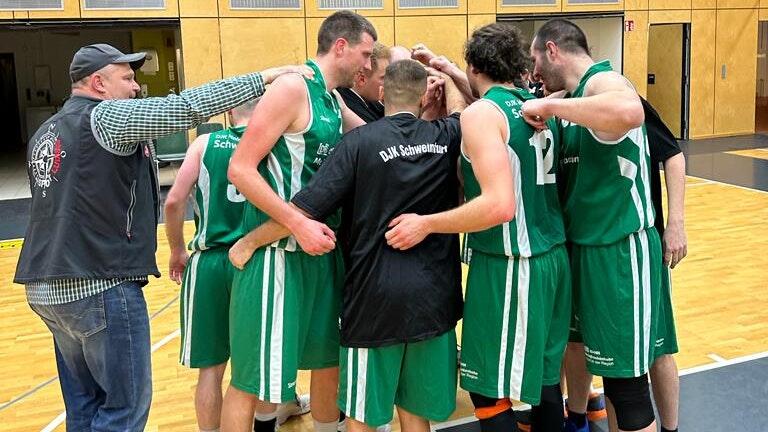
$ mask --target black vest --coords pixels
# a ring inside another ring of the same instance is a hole
[[[139,145],[133,154],[126,156],[113,154],[98,143],[91,129],[91,111],[101,101],[75,96],[67,101],[61,111],[46,121],[30,140],[27,155],[28,173],[32,195],[30,221],[17,267],[14,282],[21,283],[44,280],[76,278],[97,279],[153,275],[160,276],[155,260],[157,224],[158,194],[154,150],[149,142]]]

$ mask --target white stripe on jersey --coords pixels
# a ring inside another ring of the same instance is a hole
[[[528,258],[523,257],[519,258],[517,285],[518,302],[512,366],[510,373],[510,387],[509,398],[516,400],[520,400],[525,366],[525,358],[527,341],[528,319],[528,308],[530,277],[530,268]]]
[[[354,348],[347,348],[347,365],[344,378],[346,379],[347,385],[346,391],[347,391],[346,405],[346,410],[350,417],[354,418],[354,407],[352,407],[353,374],[354,358]]]
[[[621,175],[630,180],[632,183],[630,190],[631,197],[635,207],[638,218],[639,226],[638,231],[645,230],[644,223],[646,218],[645,213],[638,190],[636,182],[638,167],[631,161],[618,155],[617,157]]]
[[[303,134],[297,134],[287,135],[283,136],[288,150],[291,157],[291,175],[290,182],[289,199],[293,197],[302,187],[301,178],[304,167],[304,161],[306,150],[306,144]],[[295,237],[291,235],[287,240],[286,250],[293,251],[297,250],[297,243]]]
[[[206,242],[208,224],[210,217],[210,174],[204,162],[207,146],[207,144],[203,149],[200,162],[200,166],[198,178],[196,186],[200,192],[203,203],[202,202],[203,207],[198,215],[202,219],[200,222],[200,228],[197,234],[196,242],[198,250],[203,250],[207,249]]]
[[[189,277],[188,281],[189,283],[187,291],[188,295],[186,306],[186,312],[185,316],[186,322],[185,335],[184,360],[183,364],[189,366],[191,359],[192,333],[192,328],[194,308],[194,302],[197,277],[197,270],[200,256],[200,252],[197,252],[192,255],[190,262],[190,270],[188,273]]]

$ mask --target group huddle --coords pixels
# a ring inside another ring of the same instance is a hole
[[[651,199],[650,157],[641,102],[632,86],[606,62],[593,62],[582,30],[567,20],[551,20],[538,30],[529,49],[514,26],[494,23],[475,30],[465,45],[466,72],[420,43],[411,52],[378,44],[374,27],[365,18],[347,11],[329,16],[319,30],[318,60],[309,60],[305,72],[279,77],[259,100],[231,111],[233,128],[199,137],[191,148],[168,199],[169,233],[172,249],[170,275],[182,284],[182,364],[210,369],[231,359],[232,379],[222,405],[223,430],[249,430],[255,414],[254,430],[274,428],[279,404],[295,403],[297,369],[312,369],[311,402],[316,431],[336,431],[339,408],[350,431],[387,426],[396,406],[403,431],[428,431],[430,421],[445,421],[455,410],[457,381],[470,395],[483,432],[517,430],[511,399],[531,404],[531,431],[589,430],[581,409],[565,423],[561,387],[561,366],[568,341],[584,343],[581,355],[590,372],[604,377],[606,397],[613,405],[619,430],[656,430],[646,375],[657,356],[677,352],[668,304],[660,304],[663,262]],[[194,187],[197,231],[188,258],[181,237],[181,207]],[[464,233],[464,256],[469,272],[463,301],[458,233]],[[455,325],[463,317],[459,361]],[[536,98],[533,81],[541,81],[547,97]],[[220,392],[221,366],[212,392]]]
[[[465,71],[420,43],[411,50],[380,45],[374,26],[359,14],[342,10],[327,17],[319,29],[317,58],[301,66],[283,67],[206,84],[167,98],[129,100],[134,93],[116,93],[103,70],[125,66],[124,82],[137,90],[131,69],[143,62],[124,55],[71,78],[86,112],[78,129],[57,116],[43,126],[49,131],[80,130],[96,152],[115,161],[117,173],[141,172],[154,147],[134,143],[200,123],[209,116],[228,111],[231,128],[199,136],[191,145],[165,203],[166,234],[171,248],[169,276],[181,285],[181,364],[201,370],[194,402],[200,431],[271,431],[291,413],[307,410],[307,399],[297,397],[297,370],[311,370],[310,399],[315,432],[336,432],[342,421],[349,432],[388,427],[396,407],[403,432],[427,432],[431,421],[445,421],[456,409],[457,384],[469,392],[482,432],[510,432],[519,428],[511,400],[531,404],[530,431],[589,431],[586,412],[592,374],[602,375],[612,430],[656,431],[647,374],[663,362],[671,362],[673,379],[652,379],[664,430],[676,430],[676,369],[670,355],[678,351],[669,295],[668,272],[685,254],[684,247],[662,247],[651,182],[659,167],[653,166],[646,125],[652,122],[632,85],[606,61],[593,62],[584,33],[570,21],[554,18],[539,28],[529,45],[515,26],[496,22],[475,30],[465,44]],[[149,264],[120,273],[124,260],[89,270],[22,276],[27,262],[23,251],[16,282],[25,283],[32,308],[45,319],[46,309],[32,295],[83,280],[89,293],[68,299],[80,301],[130,285],[138,290],[156,270]],[[155,234],[135,228],[156,222],[151,203],[156,177],[142,176],[121,183],[131,196],[122,246],[145,252],[155,243]],[[106,421],[104,413],[71,402],[85,395],[64,385],[84,378],[75,371],[78,357],[63,350],[66,322],[50,318],[61,373],[74,378],[61,379],[70,427]],[[139,398],[125,397],[123,425],[103,430],[143,430],[152,390],[148,351],[139,356],[147,363],[128,374]],[[195,237],[185,245],[182,220],[191,193],[195,212]],[[33,185],[33,217],[50,198]],[[562,369],[568,378],[567,419],[563,409]],[[224,397],[221,383],[228,360],[232,378]],[[461,259],[470,267],[463,294]],[[678,208],[682,198],[672,196],[668,186],[670,209]],[[137,115],[154,126],[142,130]],[[460,341],[454,328],[463,319]],[[66,302],[48,302],[52,310]]]

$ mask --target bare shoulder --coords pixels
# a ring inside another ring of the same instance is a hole
[[[585,87],[584,96],[590,96],[612,91],[627,91],[636,92],[634,85],[623,75],[615,71],[606,71],[595,74],[588,80]]]
[[[289,73],[278,76],[272,84],[267,87],[267,94],[277,95],[282,98],[290,98],[302,95],[306,93],[306,85],[303,77],[297,73]]]

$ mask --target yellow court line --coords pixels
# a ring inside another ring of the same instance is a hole
[[[23,243],[23,239],[11,239],[7,240],[0,240],[0,250],[7,249],[12,249],[20,247]]]

